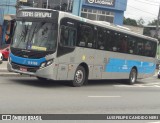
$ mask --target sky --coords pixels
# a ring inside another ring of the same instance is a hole
[[[131,18],[136,20],[140,20],[138,19],[143,18],[145,22],[145,25],[147,25],[149,21],[151,22],[152,20],[157,19],[158,15],[159,8],[160,4],[160,0],[128,0],[127,7],[127,8],[124,15],[127,18]]]

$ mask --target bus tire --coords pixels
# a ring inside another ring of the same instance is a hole
[[[86,79],[86,72],[84,68],[85,67],[79,66],[78,66],[75,73],[74,78],[74,79],[71,84],[72,84],[73,87],[80,87],[85,83]]]
[[[136,83],[137,79],[137,70],[134,68],[133,68],[130,73],[129,77],[128,84],[132,85]]]

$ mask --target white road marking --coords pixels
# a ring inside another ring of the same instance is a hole
[[[121,96],[87,96],[90,98],[121,98]]]
[[[158,122],[147,122],[150,123],[160,123],[160,121],[156,121]]]
[[[132,88],[139,87],[148,88],[146,87],[152,88],[153,87],[160,88],[160,82],[154,82],[152,83],[147,83],[141,84],[127,85],[113,85],[116,87],[128,87]]]

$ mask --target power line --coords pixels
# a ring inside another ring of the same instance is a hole
[[[157,18],[156,16],[152,17],[148,17],[144,16],[139,18],[151,19],[153,19],[153,20]],[[127,14],[132,16],[137,17],[137,15],[132,13],[127,13]]]
[[[154,14],[140,9],[132,6],[130,5],[126,5],[128,6],[139,11],[149,14],[153,16],[153,15],[158,16]],[[121,5],[124,5],[125,3],[118,1]]]
[[[155,3],[160,4],[160,2],[155,2],[152,0],[153,1],[148,0],[146,0],[144,1]]]
[[[130,7],[139,11],[149,14],[153,16],[153,15],[156,16],[158,16],[154,14],[140,9],[132,6],[131,5],[127,5]]]
[[[159,6],[159,4],[155,4],[144,2],[139,0],[135,0],[135,1],[146,4],[155,6]]]

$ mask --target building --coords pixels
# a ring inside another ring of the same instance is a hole
[[[93,20],[101,21],[105,21],[119,25],[123,25],[124,12],[126,9],[127,4],[127,0],[19,0],[21,6],[26,6],[42,8],[46,8],[70,12],[78,16],[80,16]]]
[[[42,8],[46,8],[50,9],[59,10],[69,12],[73,13],[72,12],[73,6],[73,2],[77,0],[17,0],[20,6],[23,7],[29,7]]]
[[[16,0],[1,0],[0,4],[0,8],[4,11],[4,14],[15,14],[16,10],[15,8],[16,2]]]
[[[10,44],[11,39],[10,37],[12,36],[10,36],[12,32],[13,22],[14,15],[16,14],[16,7],[15,9],[16,4],[16,0],[1,0],[0,5],[0,23],[1,27],[0,31],[1,29],[0,34],[0,47],[4,44]]]
[[[101,21],[105,21],[116,24],[117,25],[123,25],[124,12],[126,9],[127,4],[127,0],[83,0],[82,2],[82,6],[81,13],[79,13],[80,16],[93,20]]]

